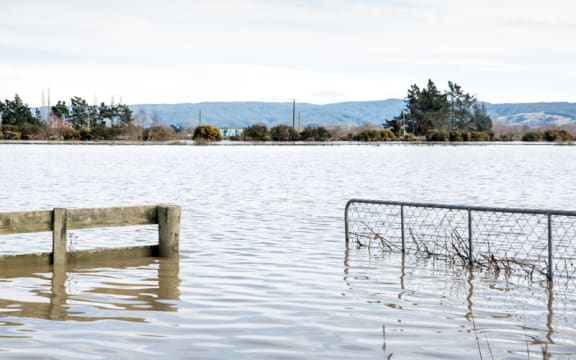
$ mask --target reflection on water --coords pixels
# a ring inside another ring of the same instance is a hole
[[[375,255],[365,251],[346,249],[344,256],[344,282],[349,292],[370,304],[383,304],[387,309],[382,321],[383,350],[387,359],[398,355],[420,357],[449,357],[474,351],[479,358],[493,358],[510,357],[527,358],[534,357],[548,359],[558,356],[576,357],[576,341],[574,289],[564,288],[559,291],[547,283],[529,284],[510,283],[510,278],[499,279],[466,267],[459,267],[432,259],[411,257],[401,253]],[[555,318],[555,309],[562,309],[563,317]],[[358,262],[360,253],[367,257],[367,263]],[[410,343],[418,346],[408,351]]]
[[[118,320],[143,323],[146,319],[137,313],[144,311],[156,311],[175,312],[180,296],[179,259],[135,258],[126,260],[105,261],[88,264],[13,269],[3,273],[0,279],[0,317],[14,317],[79,321]]]
[[[574,146],[407,146],[396,144],[379,146],[274,147],[146,146],[104,146],[0,145],[0,211],[51,209],[55,207],[100,207],[165,203],[178,203],[183,205],[180,264],[171,264],[152,260],[73,267],[54,275],[51,268],[26,270],[23,274],[0,275],[0,357],[76,359],[80,353],[85,360],[119,358],[158,359],[373,359],[378,358],[445,359],[478,358],[478,341],[485,358],[511,358],[526,359],[527,347],[536,359],[545,345],[552,357],[576,357],[576,306],[573,291],[556,282],[551,298],[542,284],[515,284],[477,272],[469,283],[469,274],[442,261],[395,255],[368,254],[363,250],[350,250],[343,261],[343,210],[350,197],[511,207],[574,209],[576,202],[576,166]],[[144,245],[140,241],[155,243],[155,231],[114,230],[80,233],[69,245],[97,247]],[[39,234],[39,238],[0,239],[0,252],[50,251],[50,235]],[[473,314],[477,337],[474,332],[468,313]]]

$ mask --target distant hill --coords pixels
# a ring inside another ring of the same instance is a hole
[[[558,126],[576,126],[576,116],[573,114],[553,113],[541,112],[523,113],[497,117],[494,119],[494,123],[506,126],[522,126],[535,127]]]
[[[257,123],[266,123],[269,127],[281,124],[292,124],[293,114],[293,102],[207,102],[205,103],[183,104],[142,104],[130,106],[135,114],[143,110],[149,117],[163,124],[171,124],[179,126],[194,126],[198,124],[200,119],[204,123],[220,127],[245,127]],[[296,103],[296,124],[300,121],[302,126],[320,125],[325,126],[339,125],[344,126],[355,126],[363,124],[382,124],[385,120],[393,117],[399,113],[403,106],[403,100],[397,99],[390,99],[381,101],[353,102],[346,102],[324,105],[319,105],[304,103]]]
[[[531,127],[554,126],[562,126],[567,125],[572,126],[576,126],[576,103],[558,102],[549,102],[547,103],[515,103],[493,104],[486,104],[488,112],[493,119],[495,123],[507,126],[527,126]]]
[[[146,113],[149,118],[163,124],[181,126],[196,126],[201,116],[202,123],[209,124],[219,127],[244,127],[257,123],[264,123],[269,127],[281,124],[292,124],[292,102],[207,102],[203,103],[165,104],[146,104],[130,105],[135,113],[142,112]],[[380,125],[400,113],[404,106],[404,101],[400,99],[389,99],[380,101],[346,102],[323,105],[319,105],[304,103],[296,103],[296,124],[300,121],[302,126],[311,126],[315,125],[328,126],[357,126],[365,124]],[[485,103],[488,112],[495,122],[507,126],[515,125],[536,127],[540,126],[565,125],[576,126],[576,103],[555,102],[551,103],[511,103],[497,104]]]

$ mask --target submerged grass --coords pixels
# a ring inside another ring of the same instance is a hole
[[[405,248],[404,252],[413,253],[418,256],[431,257],[437,259],[442,259],[460,266],[467,266],[493,274],[497,277],[502,274],[507,278],[513,275],[520,275],[532,281],[535,274],[546,276],[546,268],[542,268],[528,259],[522,259],[507,255],[501,256],[492,251],[490,241],[486,242],[487,251],[474,255],[470,253],[468,242],[461,235],[455,227],[440,241],[432,237],[428,239],[419,237],[414,232],[412,228],[408,226],[408,234],[413,245]],[[376,231],[366,222],[361,222],[367,232],[363,234],[354,234],[354,243],[357,248],[367,247],[370,252],[376,249],[387,252],[399,252],[403,251],[402,246]]]

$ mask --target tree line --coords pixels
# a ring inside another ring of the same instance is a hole
[[[448,82],[448,90],[440,91],[432,80],[428,80],[427,86],[421,89],[415,83],[408,89],[404,108],[399,115],[385,122],[380,129],[365,126],[342,134],[342,129],[334,128],[332,132],[324,127],[309,127],[299,132],[294,128],[284,125],[278,125],[268,130],[265,124],[256,124],[245,129],[243,139],[260,141],[265,140],[279,141],[308,140],[320,141],[331,140],[356,141],[420,140],[437,141],[487,141],[495,139],[492,129],[492,119],[488,116],[485,106],[472,95],[463,91],[461,86],[452,82]]]
[[[472,95],[463,91],[461,85],[448,81],[448,90],[440,91],[432,80],[428,80],[427,87],[421,88],[414,84],[409,88],[405,100],[405,106],[399,115],[389,120],[383,125],[392,129],[397,134],[410,133],[416,136],[425,136],[432,132],[482,132],[487,133],[492,130],[492,119],[488,116],[485,106]]]
[[[37,132],[41,126],[40,116],[39,113],[33,114],[29,106],[23,102],[21,98],[16,94],[13,100],[0,101],[0,139],[6,138],[11,139],[19,139],[23,132],[27,136]]]
[[[51,116],[77,130],[89,128],[119,127],[124,126],[130,126],[133,121],[133,113],[129,106],[124,104],[114,104],[108,105],[102,101],[99,105],[89,105],[85,99],[75,96],[70,99],[70,103],[68,106],[65,101],[58,101],[56,105],[52,106],[50,109]]]
[[[404,107],[400,114],[384,123],[381,128],[375,128],[371,126],[344,129],[340,127],[327,128],[320,126],[307,127],[300,131],[287,125],[278,125],[268,129],[266,124],[260,123],[245,128],[242,136],[232,140],[271,141],[326,141],[330,140],[345,141],[383,141],[406,140],[447,141],[489,141],[496,140],[492,127],[492,120],[488,114],[484,105],[477,100],[475,96],[465,92],[460,85],[448,81],[448,90],[440,91],[432,80],[428,80],[426,87],[422,88],[415,84],[408,89]]]
[[[268,128],[266,124],[257,123],[245,128],[241,136],[230,137],[230,140],[265,141],[367,141],[416,140],[439,141],[508,141],[512,140],[535,141],[574,141],[574,136],[569,129],[551,129],[541,132],[525,129],[519,134],[511,134],[509,130],[493,129],[493,123],[483,104],[456,83],[448,82],[448,90],[440,91],[431,79],[423,89],[415,84],[411,85],[404,100],[404,107],[400,113],[380,126],[367,125],[353,128],[313,126],[297,129],[291,126],[282,124]],[[0,139],[16,140],[23,139],[54,140],[139,140],[164,141],[190,138],[200,141],[218,141],[223,138],[218,129],[208,125],[195,128],[184,128],[180,126],[164,126],[141,110],[135,114],[127,104],[90,104],[83,98],[75,96],[68,101],[59,101],[41,114],[41,110],[37,108],[33,110],[16,94],[12,100],[0,101]]]
[[[0,139],[39,139],[72,140],[112,139],[119,136],[124,130],[134,126],[134,118],[132,110],[126,104],[114,104],[108,105],[103,102],[99,105],[90,105],[84,98],[73,96],[68,104],[64,101],[58,101],[57,104],[47,109],[47,114],[43,119],[40,109],[36,108],[34,112],[21,98],[17,93],[12,100],[0,101]]]

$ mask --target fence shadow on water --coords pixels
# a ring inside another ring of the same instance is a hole
[[[476,352],[480,359],[502,358],[515,354],[520,358],[549,358],[576,355],[574,344],[574,319],[573,289],[558,289],[550,282],[534,284],[516,284],[493,274],[480,273],[472,267],[463,267],[430,257],[420,258],[403,253],[369,251],[366,246],[358,249],[346,248],[343,261],[343,278],[345,287],[350,296],[377,308],[382,322],[382,349],[386,358],[424,356],[413,347],[414,342],[430,349],[427,358],[457,357],[463,354],[471,355]],[[452,280],[443,282],[448,277]]]
[[[568,284],[574,281],[576,273],[576,212],[566,211],[476,207],[385,201],[364,200],[353,199],[347,203],[345,217],[347,245],[389,251],[396,251],[440,258],[464,264],[506,276],[521,276],[532,280],[541,277],[555,282]]]
[[[82,264],[26,267],[18,267],[11,270],[5,270],[0,278],[0,318],[36,318],[50,320],[95,321],[107,319],[136,322],[144,322],[141,311],[160,311],[173,312],[177,311],[177,301],[180,297],[179,259],[160,259],[148,257],[130,259],[102,260]],[[92,310],[86,314],[86,306]]]

